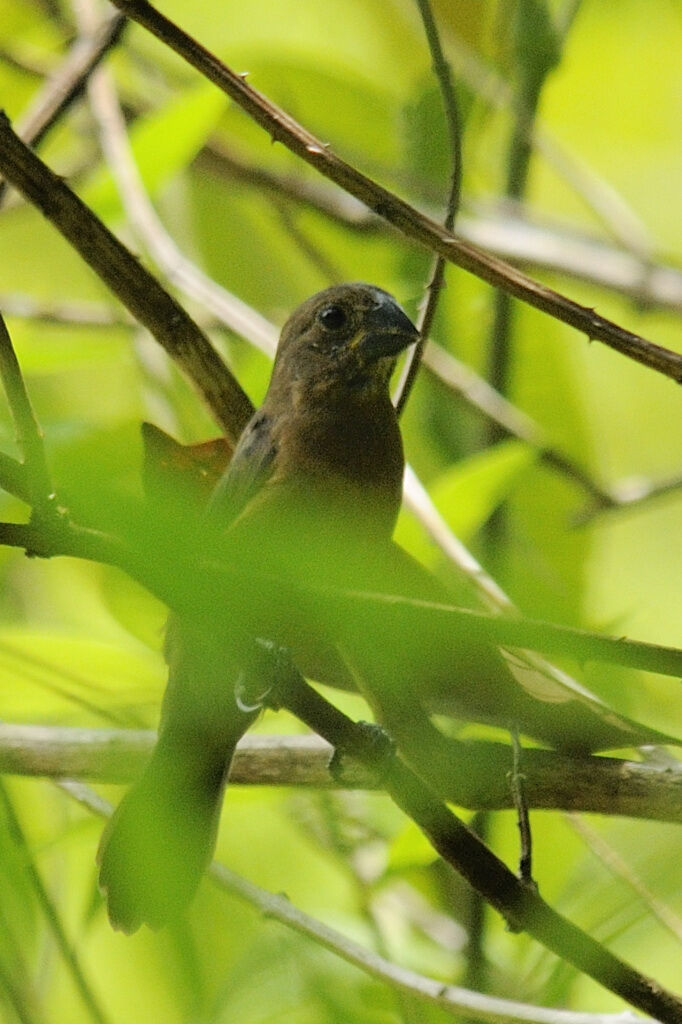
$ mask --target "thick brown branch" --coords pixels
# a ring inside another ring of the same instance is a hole
[[[5,115],[0,115],[0,171],[26,198],[40,209],[140,323],[144,325],[197,386],[231,441],[236,441],[252,411],[251,403],[201,330],[176,301],[92,212],[14,133]]]

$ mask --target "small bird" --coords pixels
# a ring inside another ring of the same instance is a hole
[[[210,502],[207,518],[224,533],[224,558],[239,550],[242,566],[248,565],[244,547],[260,570],[317,571],[321,559],[332,564],[328,552],[350,547],[351,538],[369,549],[378,538],[388,545],[400,504],[403,466],[401,436],[389,394],[389,382],[398,354],[417,338],[416,329],[392,297],[378,288],[357,283],[330,288],[306,301],[292,314],[282,331],[267,397],[244,430],[231,461]],[[144,923],[157,928],[179,915],[192,898],[213,851],[223,790],[234,748],[258,712],[240,701],[240,687],[267,674],[267,652],[242,636],[216,636],[211,623],[171,619],[166,648],[170,670],[156,748],[139,781],[130,788],[105,829],[98,853],[99,879],[113,926],[130,933]],[[333,650],[329,662],[341,664]]]
[[[274,590],[266,596],[257,634],[236,622],[232,635],[217,635],[211,621],[171,620],[167,641],[169,676],[156,748],[142,776],[123,799],[104,832],[99,851],[100,880],[112,925],[130,933],[144,923],[157,928],[179,915],[192,898],[213,851],[224,786],[235,745],[259,712],[239,695],[267,688],[269,668],[266,640],[285,647],[304,675],[337,686],[362,689],[383,723],[409,741],[410,724],[425,708],[514,727],[555,747],[588,750],[652,742],[659,736],[605,711],[594,698],[559,688],[523,659],[523,652],[503,653],[486,644],[466,644],[461,637],[447,644],[430,644],[406,631],[363,643],[363,623],[334,623],[313,608],[279,603]],[[326,289],[301,304],[282,329],[267,396],[242,433],[232,459],[210,498],[207,516],[216,533],[219,557],[238,566],[246,581],[252,573],[340,588],[391,593],[432,601],[449,600],[441,584],[391,539],[401,501],[404,461],[401,434],[388,386],[399,354],[418,338],[416,329],[394,299],[382,289],[366,284],[345,284]]]

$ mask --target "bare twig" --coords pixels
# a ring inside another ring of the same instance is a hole
[[[632,1016],[626,1013],[617,1015],[584,1013],[545,1008],[497,997],[488,996],[476,991],[442,983],[395,964],[376,953],[366,949],[335,930],[293,906],[290,900],[261,889],[215,861],[210,870],[213,879],[222,887],[258,909],[265,917],[274,919],[317,943],[374,978],[401,992],[415,1002],[432,1006],[463,1019],[489,1021],[493,1024],[633,1024]]]
[[[530,142],[564,181],[569,185],[601,222],[613,238],[617,239],[626,250],[636,254],[646,262],[651,256],[651,241],[649,233],[641,220],[612,185],[568,150],[542,125],[542,124],[535,122]],[[492,65],[484,62],[478,54],[453,36],[450,43],[458,73],[463,80],[492,107],[504,110],[511,107],[513,99],[511,86]],[[565,21],[563,28],[570,27],[570,21]]]
[[[404,495],[407,506],[413,511],[433,540],[466,577],[471,581],[486,607],[493,611],[509,613],[514,611],[513,603],[500,587],[450,529],[436,508],[429,494],[409,464],[405,468],[404,487]]]
[[[596,1014],[545,1008],[490,996],[456,986],[447,985],[397,965],[350,940],[339,932],[294,907],[289,899],[266,891],[233,872],[219,862],[213,862],[208,872],[219,887],[245,901],[258,910],[264,919],[272,919],[309,938],[335,955],[354,965],[367,974],[420,1002],[457,1015],[464,1013],[470,1018],[498,1024],[633,1024],[632,1014]],[[69,779],[60,781],[60,788],[79,804],[98,816],[108,817],[112,812],[111,806],[89,787]],[[643,1024],[655,1024],[650,1018],[639,1018]]]
[[[404,495],[406,503],[415,514],[433,540],[460,571],[472,584],[484,606],[494,614],[513,618],[518,617],[519,611],[501,587],[454,534],[435,506],[429,494],[410,466],[406,465],[404,481]],[[524,671],[552,680],[561,693],[586,696],[593,705],[597,699],[568,674],[532,650],[519,650],[519,654],[524,664]],[[554,653],[561,654],[560,648],[556,647]]]
[[[657,499],[682,489],[682,476],[678,475],[656,482],[643,478],[635,477],[622,480],[613,485],[609,494],[605,494],[600,500],[596,494],[594,504],[575,517],[579,526],[589,522],[602,513],[615,512],[622,510],[636,509]]]
[[[0,293],[0,307],[7,316],[55,324],[62,324],[72,327],[86,326],[91,327],[131,326],[135,322],[116,309],[113,303],[109,306],[95,302],[45,301],[22,293]]]
[[[523,211],[507,205],[503,208],[488,205],[468,210],[464,207],[456,219],[460,238],[503,258],[519,264],[553,271],[625,295],[641,306],[682,311],[682,272],[676,267],[656,261],[652,258],[577,232],[565,226],[532,220],[524,216]],[[244,183],[315,209],[351,230],[366,233],[388,230],[386,224],[352,196],[322,182],[312,182],[300,175],[283,175],[248,162],[225,148],[222,142],[211,140],[208,147],[196,158],[200,164],[214,167]]]
[[[682,1017],[682,1000],[626,964],[546,904],[532,887],[524,884],[433,794],[396,754],[378,767],[376,738],[351,721],[304,682],[296,672],[290,671],[282,684],[277,701],[334,745],[335,749],[381,771],[382,785],[394,801],[422,830],[436,851],[478,891],[505,919],[513,929],[525,931],[555,953],[634,1006],[668,1024],[678,1024]]]
[[[523,441],[538,451],[539,457],[545,462],[579,485],[598,507],[609,506],[616,500],[613,495],[599,486],[582,467],[551,445],[538,424],[499,393],[484,379],[439,345],[431,341],[424,354],[423,362],[426,367],[455,393],[462,396],[470,405],[490,420],[496,423],[502,433]]]
[[[29,146],[37,147],[47,134],[80,95],[91,72],[118,42],[127,23],[126,18],[119,13],[103,21],[96,33],[80,36],[64,60],[50,77],[19,121],[17,127],[18,134]],[[0,204],[5,196],[6,182],[0,180]]]
[[[232,71],[212,54],[144,0],[114,0],[116,6],[154,34],[223,90],[277,141],[281,141],[295,154],[359,199],[410,239],[479,277],[577,329],[593,340],[599,340],[630,358],[677,381],[682,381],[682,356],[653,343],[627,330],[534,280],[507,264],[463,242],[386,189],[338,157],[323,143],[260,93],[249,86],[243,77]]]
[[[449,139],[451,167],[451,179],[443,224],[447,231],[452,232],[461,203],[462,167],[462,127],[450,67],[444,55],[438,31],[429,0],[416,0],[419,10],[431,55],[433,70],[439,85]],[[426,301],[420,312],[418,323],[419,337],[417,343],[408,354],[398,387],[395,402],[398,415],[402,413],[417,376],[436,314],[440,293],[444,283],[445,261],[440,254],[434,259],[426,292]]]

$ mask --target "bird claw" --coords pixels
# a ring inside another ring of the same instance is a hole
[[[255,641],[257,652],[256,664],[249,673],[242,671],[237,680],[234,691],[236,704],[240,711],[247,714],[262,710],[265,706],[276,709],[280,704],[277,694],[294,668],[289,649],[266,638],[257,637]]]
[[[381,786],[396,752],[396,745],[393,739],[380,724],[358,721],[355,725],[354,733],[357,737],[353,750],[340,747],[335,748],[328,766],[330,773],[337,781],[341,780],[343,772],[343,760],[345,756],[356,757],[361,753],[361,759],[364,764],[376,773],[376,786]]]

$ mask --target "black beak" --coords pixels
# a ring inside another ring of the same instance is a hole
[[[374,289],[376,300],[374,306],[364,315],[362,331],[356,342],[358,348],[366,362],[373,362],[385,357],[397,356],[403,350],[416,341],[419,335],[417,330],[391,295],[379,289]]]

